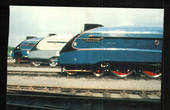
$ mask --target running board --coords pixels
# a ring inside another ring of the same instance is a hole
[[[92,70],[64,70],[64,72],[92,72]]]

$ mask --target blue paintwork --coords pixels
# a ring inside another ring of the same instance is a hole
[[[60,65],[79,64],[95,64],[103,61],[120,62],[125,62],[152,63],[161,63],[162,55],[162,44],[163,32],[162,28],[158,27],[112,27],[114,28],[99,27],[85,32],[73,41],[73,48],[77,49],[76,50],[67,52],[64,52],[60,53],[59,62]],[[91,38],[98,38],[102,37],[104,38],[99,41],[95,41],[91,42],[85,41],[83,39],[90,38],[89,35],[91,35]],[[155,46],[155,40],[158,40],[159,44]],[[116,33],[112,32],[114,31],[118,31]]]
[[[148,51],[149,52],[133,51],[127,51],[129,50],[123,51],[119,50],[115,51],[111,51],[105,50],[99,51],[95,50],[97,51],[77,51],[65,53],[62,53],[59,58],[59,63],[62,64],[95,64],[102,61],[122,62],[139,62],[143,63],[148,62],[159,63],[161,62],[161,58],[160,51],[156,52],[153,53]],[[153,55],[155,56],[153,58],[152,54]],[[152,55],[150,55],[151,53]]]
[[[33,39],[29,39],[22,42],[13,50],[12,49],[11,57],[14,58],[18,57],[22,59],[23,58],[27,58],[30,50],[43,38],[31,38]],[[19,56],[15,55],[17,54],[21,54]],[[18,47],[20,48],[17,48]]]
[[[136,39],[132,38],[128,39],[122,38],[116,38],[116,40],[113,36],[113,38],[105,38],[104,36],[104,39],[98,42],[86,42],[81,39],[84,38],[88,38],[88,34],[84,34],[82,35],[77,39],[73,42],[78,42],[75,44],[77,44],[76,46],[74,45],[75,48],[85,49],[86,47],[86,49],[97,48],[129,48],[144,49],[161,49],[162,47],[162,40],[159,41],[159,45],[157,46],[154,45],[154,39],[138,39],[140,38]],[[94,35],[92,34],[90,34],[90,35]],[[101,35],[103,36],[102,33]]]
[[[101,36],[101,32],[110,32],[110,33],[107,33],[103,34],[104,36],[109,37],[126,37],[141,38],[162,38],[163,30],[163,28],[159,27],[135,27],[125,26],[123,27],[101,27],[93,29],[90,30],[85,32],[86,33],[92,33],[96,35],[97,37],[97,35]],[[113,33],[112,34],[111,31],[117,32],[117,34]],[[123,32],[125,33],[122,33]],[[131,32],[133,33],[130,33]],[[149,33],[146,33],[147,32]]]

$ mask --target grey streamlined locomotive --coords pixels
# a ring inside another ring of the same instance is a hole
[[[28,58],[33,65],[36,66],[40,66],[40,64],[44,63],[48,63],[51,67],[55,67],[58,63],[58,60],[59,52],[62,48],[68,41],[69,39],[73,37],[73,35],[71,34],[62,34],[54,35],[55,34],[48,36],[44,38],[35,45],[30,52],[28,56]]]

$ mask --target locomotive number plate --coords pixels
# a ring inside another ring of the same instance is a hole
[[[88,42],[100,42],[98,41],[103,40],[103,38],[82,38],[83,41]]]

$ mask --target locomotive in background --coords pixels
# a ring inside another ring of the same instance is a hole
[[[48,64],[52,67],[54,67],[58,65],[58,60],[59,52],[62,48],[73,36],[72,34],[58,34],[50,33],[49,35],[43,38],[39,38],[35,36],[28,36],[27,35],[26,40],[22,41],[15,49],[11,51],[11,56],[13,59],[15,63],[26,62],[24,61],[29,62],[36,67],[41,65],[42,64]],[[100,27],[103,25],[97,24],[85,24],[84,26],[84,30],[88,30],[96,27]]]
[[[62,48],[73,36],[72,34],[50,34],[50,35],[44,38],[33,47],[28,56],[28,58],[32,65],[37,66],[41,66],[39,65],[44,64],[46,63],[50,65],[52,67],[54,67],[58,65],[58,60],[59,52]]]
[[[27,61],[28,62],[29,61],[28,56],[28,55],[33,47],[42,39],[44,38],[41,38],[29,36],[26,38],[27,39],[23,41],[13,49],[10,53],[12,55],[10,55],[12,58],[14,62],[14,63],[18,63]]]
[[[72,34],[58,34],[60,35],[53,34],[49,34],[47,37],[41,38],[36,37],[32,36],[28,36],[27,35],[26,40],[22,41],[16,48],[11,51],[11,56],[15,64],[16,63],[25,62],[29,62],[33,65],[36,66],[40,66],[40,64],[48,64],[52,67],[54,67],[58,64],[58,60],[59,52],[61,49],[73,36]]]
[[[59,64],[68,75],[73,75],[79,72],[92,72],[96,76],[101,76],[105,73],[108,72],[112,73],[117,76],[123,78],[135,73],[143,73],[148,76],[154,78],[161,76],[162,49],[163,28],[159,27],[134,27],[130,26],[118,27],[104,27],[100,26],[97,28],[91,29],[83,32],[79,34],[70,40],[63,48],[60,52],[59,60]]]

